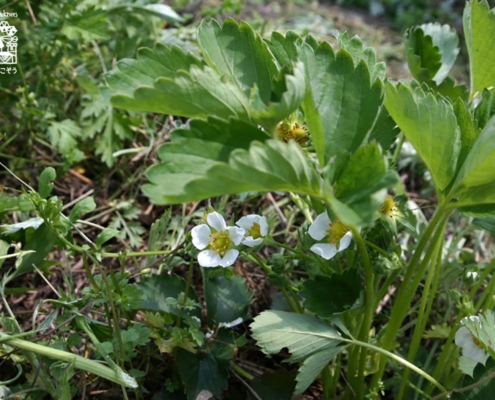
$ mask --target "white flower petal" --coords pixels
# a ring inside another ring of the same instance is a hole
[[[198,255],[198,262],[200,266],[205,267],[216,267],[220,265],[222,259],[221,258],[215,251],[211,250],[203,250],[205,251],[201,251]]]
[[[338,250],[339,252],[344,250],[348,248],[351,242],[352,238],[352,233],[353,232],[349,231],[342,237],[339,243],[339,248]]]
[[[223,267],[227,267],[233,265],[237,258],[239,254],[239,251],[235,249],[232,249],[227,251],[225,255],[220,261],[219,265]]]
[[[316,218],[309,228],[308,232],[311,237],[316,240],[320,240],[327,236],[327,232],[330,228],[330,224],[331,222],[326,212],[324,212],[316,217]]]
[[[462,352],[463,356],[464,356],[480,363],[485,363],[488,357],[488,354],[482,349],[478,347],[475,343],[471,341],[471,342],[472,343],[467,345],[462,348]]]
[[[474,342],[473,337],[470,331],[466,327],[462,327],[456,332],[455,339],[455,344],[462,348],[462,355],[473,360],[481,363],[485,363],[489,356],[485,351],[477,346]],[[473,318],[478,318],[477,316]]]
[[[260,216],[259,221],[260,229],[260,233],[263,237],[267,235],[268,233],[269,227],[265,216]]]
[[[236,326],[242,323],[243,321],[244,320],[240,317],[233,321],[225,323],[223,322],[219,323],[218,328],[226,327],[227,328],[231,328]]]
[[[226,230],[227,225],[223,217],[217,212],[212,212],[207,215],[207,220],[208,224],[216,230],[218,231],[222,231]]]
[[[250,230],[254,223],[258,223],[258,219],[255,217],[260,217],[255,214],[250,214],[239,219],[236,223],[236,225],[246,230]]]
[[[242,242],[242,244],[247,246],[250,247],[255,247],[261,244],[261,242],[262,244],[264,239],[262,238],[253,239],[253,237],[251,236],[247,236]]]
[[[192,242],[197,249],[202,250],[208,246],[209,241],[211,241],[211,236],[210,238],[211,231],[207,224],[202,224],[195,227],[191,230]]]
[[[465,327],[460,327],[462,328],[459,328],[455,335],[455,341],[456,345],[460,347],[464,347],[467,343],[472,342],[472,336],[469,330]]]
[[[245,233],[246,233],[244,229],[236,227],[227,227],[226,229],[229,233],[230,238],[234,243],[236,246],[239,245],[244,237]]]
[[[331,259],[332,258],[336,255],[337,251],[336,246],[332,244],[328,243],[318,243],[313,245],[310,249],[312,251],[327,260]]]

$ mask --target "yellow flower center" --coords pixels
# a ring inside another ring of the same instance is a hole
[[[300,145],[304,145],[308,139],[308,132],[305,127],[301,126],[297,123],[291,125],[284,123],[280,123],[277,128],[277,134],[279,138],[286,142],[293,140]]]
[[[385,200],[381,207],[379,211],[383,216],[393,218],[397,217],[399,214],[397,207],[397,203],[393,201],[395,200],[393,196],[388,196]]]
[[[247,232],[248,235],[246,236],[250,236],[254,239],[261,238],[262,236],[260,230],[261,228],[259,224],[255,222]]]
[[[229,235],[229,231],[217,231],[210,234],[211,240],[208,244],[210,249],[214,251],[221,256],[224,257],[226,253],[230,248],[233,243]]]
[[[335,244],[341,240],[342,238],[349,230],[340,220],[336,220],[334,223],[330,223],[330,228],[326,231],[327,235],[327,239],[330,243]]]

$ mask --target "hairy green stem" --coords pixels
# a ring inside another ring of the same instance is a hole
[[[113,319],[114,323],[114,328],[118,343],[119,343],[120,365],[123,366],[125,355],[125,351],[124,344],[120,330],[119,319],[113,298],[112,291],[105,273],[102,268],[98,261],[93,256],[89,255],[94,264],[96,265],[99,270],[103,280],[108,298]]]
[[[328,365],[323,368],[321,375],[322,384],[323,388],[323,400],[331,400],[332,376],[331,377],[330,366]]]
[[[388,276],[383,284],[377,292],[375,296],[375,300],[374,309],[376,310],[381,300],[384,298],[388,291],[390,287],[399,274],[401,269],[397,269],[392,272]]]
[[[10,337],[7,334],[0,332],[0,338],[10,346],[29,352],[35,353],[39,355],[62,361],[70,364],[77,368],[94,374],[116,383],[123,385],[127,387],[136,388],[137,384],[135,380],[120,369],[112,369],[96,361],[87,359],[78,355],[50,347],[37,344],[21,339],[14,339]]]
[[[294,313],[301,313],[302,307],[297,299],[298,298],[292,298],[293,300],[298,302],[296,304],[291,300],[291,297],[288,292],[286,288],[281,288],[282,293],[284,296],[289,306]],[[266,264],[257,254],[253,253],[248,255],[249,260],[250,259],[261,267],[267,276],[272,273],[271,269]],[[288,285],[289,289],[290,291],[290,285]]]
[[[358,340],[365,342],[369,341],[369,332],[371,328],[372,320],[374,312],[374,277],[368,252],[363,239],[359,231],[355,228],[351,228],[354,240],[355,240],[362,259],[362,263],[365,275],[365,310],[358,337]],[[367,351],[361,348],[357,377],[358,382],[357,387],[355,387],[357,398],[361,398],[364,394],[365,378],[364,372],[367,358]]]
[[[444,219],[448,217],[449,213],[444,210],[444,207],[440,206],[436,211],[433,217],[422,236],[407,269],[403,282],[400,287],[399,291],[392,310],[391,316],[384,335],[382,339],[382,346],[387,351],[393,349],[397,334],[404,319],[408,313],[411,301],[424,274],[424,270],[419,269],[416,271],[418,264],[431,236],[435,233],[437,235],[443,235],[443,231],[438,233],[437,227],[442,224]],[[386,358],[380,357],[378,373],[374,374],[371,383],[371,390],[377,390],[386,366]],[[414,281],[412,280],[416,273]]]
[[[232,361],[230,363],[230,367],[241,376],[250,381],[254,380],[254,376],[236,364]]]
[[[188,298],[189,291],[191,284],[193,268],[193,260],[191,259],[189,263],[188,273],[184,295],[184,302],[179,309],[177,319],[176,326],[180,328],[183,310],[183,306],[184,306]]]
[[[431,376],[413,364],[399,356],[396,355],[380,347],[371,344],[366,342],[362,342],[357,340],[347,339],[342,338],[338,340],[348,343],[368,348],[376,352],[386,356],[400,363],[409,368],[430,382],[442,392],[447,392],[447,389]]]
[[[451,326],[453,327],[443,347],[432,375],[438,380],[443,378],[446,373],[446,368],[449,368],[452,364],[448,360],[454,352],[452,350],[453,343],[456,331],[454,328],[459,324],[464,315],[459,312]],[[469,293],[469,298],[473,299],[490,273],[493,273],[495,266],[495,257],[485,268],[478,281],[471,289]],[[495,279],[492,278],[487,289],[483,291],[483,293],[475,304],[475,309],[479,310],[482,306],[487,298],[491,286],[495,286]],[[434,387],[431,384],[425,391],[430,394]]]
[[[443,242],[443,235],[436,235],[432,243],[419,268],[420,270],[424,270],[430,265],[425,282],[423,292],[421,297],[417,320],[408,353],[408,361],[414,363],[426,325],[436,291],[438,285],[441,267],[442,246]],[[410,372],[407,368],[402,375],[401,383],[397,397],[398,400],[402,400],[404,397],[407,398],[408,385]],[[438,229],[442,233],[445,228],[445,221]],[[432,293],[430,296],[430,286],[432,289]],[[432,284],[434,276],[436,281]]]

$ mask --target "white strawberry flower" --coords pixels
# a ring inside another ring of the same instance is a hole
[[[205,267],[218,267],[216,266],[227,267],[233,265],[239,255],[239,251],[233,247],[239,245],[244,238],[245,230],[238,227],[228,227],[223,217],[218,212],[212,212],[207,215],[207,224],[202,224],[193,228],[191,232],[193,245],[201,251],[198,256],[198,262],[200,266]]]
[[[463,326],[456,333],[455,337],[455,341],[456,345],[462,349],[462,355],[479,363],[485,363],[489,356],[485,350],[483,344],[476,338],[472,334],[469,329]],[[481,319],[477,316],[471,316],[461,319],[461,325],[468,318],[472,321],[478,323],[481,329]]]
[[[239,219],[236,223],[239,227],[245,229],[245,237],[241,243],[249,247],[254,247],[259,245],[263,242],[264,238],[268,233],[268,224],[265,217],[255,214],[250,214]]]
[[[348,248],[352,239],[352,233],[341,221],[337,220],[332,223],[327,213],[325,212],[318,215],[309,228],[308,233],[313,239],[321,242],[313,245],[310,250],[327,260],[331,259],[338,253]]]

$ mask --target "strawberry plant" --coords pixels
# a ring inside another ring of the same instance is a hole
[[[134,59],[127,53],[104,77],[103,86],[85,73],[78,80],[86,92],[79,121],[32,114],[28,124],[41,123],[66,167],[86,158],[76,144],[83,138],[97,139],[96,153],[110,167],[118,154],[139,153],[148,156],[152,146],[121,150],[121,140],[132,139],[133,132],[153,132],[147,113],[160,114],[175,128],[159,139],[155,157],[147,164],[146,181],[140,188],[140,171],[129,178],[131,194],[124,198],[121,188],[106,202],[86,194],[66,204],[56,195],[57,171],[51,166],[40,172],[36,189],[4,165],[17,188],[0,194],[0,212],[10,220],[0,230],[1,300],[0,355],[19,371],[0,384],[7,396],[72,398],[92,387],[119,386],[121,398],[238,398],[289,399],[306,393],[319,378],[323,399],[486,399],[493,390],[495,347],[495,261],[477,262],[461,248],[476,228],[495,233],[495,143],[494,70],[495,54],[490,33],[495,33],[495,14],[486,1],[472,0],[465,5],[463,20],[469,64],[469,85],[458,84],[450,73],[460,51],[458,34],[449,26],[435,23],[412,27],[403,34],[405,55],[412,79],[395,81],[387,77],[387,67],[358,36],[338,35],[335,45],[290,31],[261,37],[247,22],[203,20],[197,30],[198,52],[159,42],[139,49]],[[177,20],[170,9],[140,5],[72,8],[68,2],[55,34],[84,42],[106,37],[108,20],[129,10]],[[399,174],[401,152],[406,145],[422,160],[435,202],[423,212],[411,198]],[[52,296],[36,305],[30,329],[23,325],[6,298],[15,294],[12,285],[31,274],[48,283]],[[248,368],[250,359],[263,360],[278,372],[266,375]],[[85,271],[86,283],[77,290],[73,280],[73,263]],[[61,271],[63,287],[55,287],[47,280],[53,266]],[[147,215],[165,205],[165,211],[144,228]],[[139,189],[151,204],[141,208]],[[88,226],[99,232],[93,237],[83,229]],[[55,245],[62,261],[52,259]],[[270,207],[258,200],[266,194]],[[270,297],[260,308],[258,298]],[[21,381],[24,366],[31,368]]]

